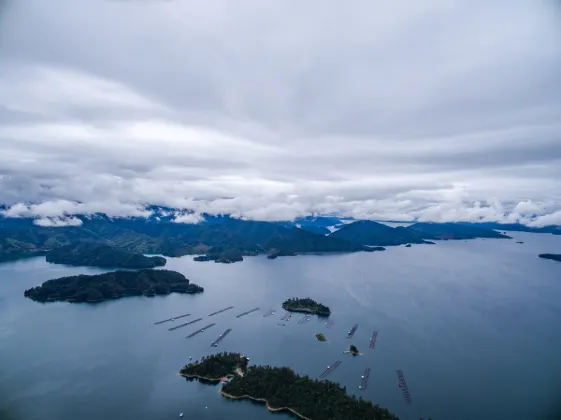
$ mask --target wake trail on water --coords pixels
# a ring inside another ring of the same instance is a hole
[[[360,297],[362,295],[359,293],[357,294],[349,284],[345,284],[345,292],[354,300],[364,308],[368,308],[370,306],[369,302],[365,300]]]

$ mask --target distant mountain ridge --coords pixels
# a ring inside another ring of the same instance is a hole
[[[483,238],[511,238],[493,230],[467,225],[448,223],[437,224],[435,223],[416,223],[410,226],[406,227],[401,226],[395,227],[388,226],[378,222],[362,220],[347,224],[340,229],[330,234],[329,236],[349,241],[358,244],[376,246],[385,246],[409,244],[426,244],[428,240],[466,239]]]
[[[84,243],[101,243],[113,249],[123,257],[122,252],[133,254],[158,254],[170,257],[192,254],[201,256],[202,261],[232,262],[242,260],[244,256],[262,254],[272,256],[293,255],[301,253],[354,252],[380,250],[376,247],[410,244],[422,244],[432,240],[485,238],[505,238],[509,237],[493,230],[498,224],[470,223],[414,223],[409,226],[394,227],[374,221],[359,221],[331,216],[311,216],[284,222],[269,222],[245,220],[225,215],[207,215],[193,216],[197,224],[177,223],[178,210],[163,208],[149,208],[153,213],[148,217],[111,218],[104,214],[76,216],[81,222],[80,226],[49,227],[37,226],[32,218],[7,218],[0,215],[0,262],[44,254],[62,247],[74,247]],[[557,226],[537,230],[541,233],[558,233]],[[92,248],[87,259],[91,259],[96,251]],[[509,230],[512,225],[499,225],[504,230]],[[184,216],[194,214],[187,211],[180,214]],[[333,225],[340,228],[332,233]],[[527,228],[518,227],[521,231]]]

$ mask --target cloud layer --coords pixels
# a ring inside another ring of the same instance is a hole
[[[369,0],[347,3],[313,0],[308,2],[243,0],[236,2],[159,1],[55,0],[56,5],[39,0],[7,1],[0,15],[0,201],[13,206],[7,214],[36,216],[45,223],[63,223],[67,214],[102,212],[115,216],[143,216],[148,203],[195,210],[195,215],[184,214],[184,222],[196,222],[199,212],[226,213],[263,220],[287,219],[316,212],[386,220],[500,220],[539,224],[561,224],[561,15],[552,2],[428,0],[422,2]]]

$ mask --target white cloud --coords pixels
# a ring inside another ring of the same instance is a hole
[[[528,223],[530,226],[539,227],[547,226],[552,225],[561,225],[561,210],[550,214],[540,216],[535,219],[535,220]]]
[[[537,223],[561,209],[561,90],[561,56],[558,21],[549,6],[535,1],[427,0],[422,2],[362,0],[342,9],[334,0],[308,2],[241,0],[234,8],[228,0],[218,0],[211,5],[190,0],[173,2],[116,2],[57,0],[57,8],[40,0],[19,0],[5,9],[0,27],[0,147],[0,201],[14,206],[6,214],[53,217],[101,212],[114,216],[146,216],[144,205],[151,204],[265,220],[288,219],[312,213],[332,213],[382,220],[499,220],[507,222]]]
[[[203,221],[204,221],[204,217],[200,214],[198,213],[184,213],[182,214],[176,214],[176,215],[172,220],[172,222],[176,223],[193,224],[197,224]]]
[[[110,217],[147,217],[152,213],[140,204],[130,204],[113,201],[94,202],[84,203],[73,202],[66,200],[58,200],[56,201],[47,201],[36,204],[29,204],[17,203],[1,213],[7,217],[19,217],[62,218],[74,215],[85,215],[97,213],[104,213]]]
[[[42,227],[61,227],[74,226],[78,226],[82,225],[82,221],[75,217],[67,217],[63,218],[59,217],[41,217],[43,218],[36,219],[32,222],[35,224]]]

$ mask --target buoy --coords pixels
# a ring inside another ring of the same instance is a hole
[[[183,417],[183,415],[185,414],[181,413],[180,412],[179,417]]]

